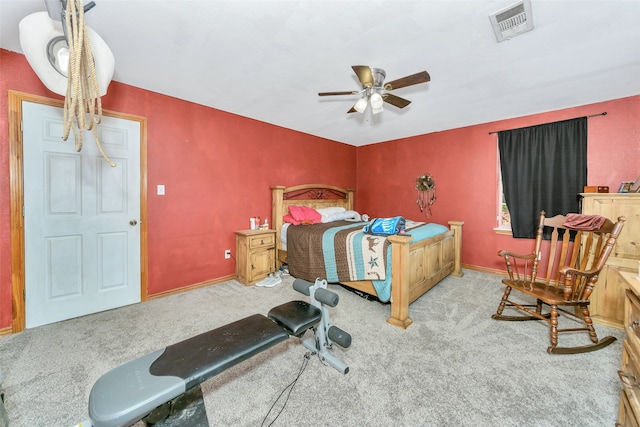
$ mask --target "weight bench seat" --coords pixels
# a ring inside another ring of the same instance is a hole
[[[89,415],[94,427],[111,427],[131,425],[159,406],[179,396],[192,387],[257,354],[289,338],[289,334],[280,326],[260,313],[248,317],[196,336],[126,363],[108,372],[99,378],[92,388],[89,399]]]

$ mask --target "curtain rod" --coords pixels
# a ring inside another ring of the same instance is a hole
[[[594,114],[586,116],[588,118],[600,116],[604,116],[608,114],[607,113],[606,111],[598,114]],[[495,134],[501,131],[492,131],[488,133],[491,134]],[[567,120],[572,120],[570,119],[564,119]],[[586,117],[584,116],[579,116],[582,117]],[[536,125],[531,125],[534,126]]]

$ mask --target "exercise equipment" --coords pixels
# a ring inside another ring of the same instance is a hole
[[[310,303],[302,301],[291,301],[270,309],[268,316],[255,314],[133,360],[115,368],[100,377],[93,386],[89,398],[89,416],[93,427],[116,427],[129,426],[208,379],[241,362],[293,336],[301,338],[309,328],[314,332],[314,337],[302,340],[303,345],[341,373],[346,374],[350,370],[346,364],[329,352],[335,343],[346,349],[351,345],[351,335],[330,323],[328,307],[335,307],[339,300],[338,295],[328,290],[326,280],[317,278],[314,284],[297,278],[293,284],[294,289],[310,297]]]
[[[5,407],[4,400],[4,392],[2,387],[3,377],[3,373],[1,369],[0,370],[0,427],[8,427],[9,425],[9,420],[7,412]]]

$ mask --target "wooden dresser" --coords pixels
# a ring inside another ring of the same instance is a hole
[[[637,267],[635,272],[620,272],[620,280],[627,285],[625,304],[625,328],[626,336],[623,343],[622,364],[619,374],[622,385],[619,409],[618,425],[629,427],[638,427],[640,419],[640,389],[638,385],[640,378],[640,282],[637,278]]]
[[[626,217],[625,225],[607,262],[601,273],[590,299],[590,311],[594,322],[622,329],[625,321],[624,312],[626,284],[620,280],[619,272],[632,272],[637,273],[640,256],[640,193],[582,193],[582,214],[601,215],[615,222],[620,215]]]

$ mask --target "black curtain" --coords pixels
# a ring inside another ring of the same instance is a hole
[[[498,139],[504,196],[511,218],[512,237],[521,238],[534,238],[540,211],[545,210],[548,216],[579,212],[579,196],[587,182],[587,117],[523,128],[498,132]]]

